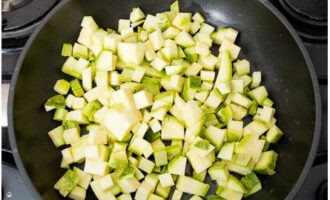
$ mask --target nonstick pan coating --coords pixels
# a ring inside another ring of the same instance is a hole
[[[286,135],[279,144],[274,146],[280,155],[276,171],[276,175],[263,178],[263,190],[252,196],[251,199],[292,199],[305,177],[312,163],[318,140],[320,125],[320,103],[316,77],[310,60],[300,40],[288,23],[279,12],[266,1],[251,0],[247,1],[237,0],[180,0],[181,10],[189,12],[201,12],[206,18],[209,23],[218,27],[232,27],[240,31],[237,43],[242,49],[239,57],[249,59],[253,70],[260,70],[263,74],[263,82],[276,104],[278,124]],[[167,10],[172,2],[163,0],[92,0],[73,0],[63,2],[48,15],[38,29],[31,37],[17,64],[10,89],[9,122],[10,138],[16,162],[21,173],[36,199],[61,199],[60,195],[53,189],[53,185],[66,170],[60,168],[61,155],[59,150],[54,147],[48,136],[47,132],[59,124],[52,120],[52,112],[46,113],[43,108],[43,104],[47,98],[54,95],[53,86],[56,81],[65,76],[60,69],[65,59],[60,54],[62,44],[66,42],[72,43],[77,40],[80,28],[80,23],[83,16],[88,15],[93,16],[99,25],[104,28],[109,27],[117,30],[118,18],[128,18],[131,9],[135,6],[140,6],[145,13],[155,13]],[[94,198],[89,190],[89,200]]]

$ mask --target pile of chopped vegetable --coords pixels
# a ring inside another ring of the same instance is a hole
[[[98,199],[141,200],[182,199],[186,194],[191,199],[241,199],[262,189],[262,185],[257,175],[273,175],[278,155],[274,150],[269,150],[270,145],[277,142],[284,133],[276,126],[275,110],[265,87],[261,85],[261,71],[251,73],[249,60],[237,58],[241,48],[234,43],[239,32],[232,28],[216,28],[206,22],[204,17],[199,13],[180,12],[178,2],[173,2],[169,11],[146,16],[139,7],[133,8],[128,19],[119,19],[118,30],[100,28],[91,16],[85,16],[81,24],[82,28],[76,44],[63,44],[62,56],[67,57],[61,71],[71,76],[70,80],[61,79],[56,82],[54,89],[58,94],[48,99],[45,105],[46,111],[56,110],[52,119],[62,123],[48,133],[55,146],[61,148],[62,158],[61,167],[68,170],[53,187],[63,196],[78,200],[86,198],[86,190],[90,187]],[[205,182],[207,176],[218,184],[215,192],[210,192],[210,182]],[[220,45],[217,57],[209,48],[216,45]]]

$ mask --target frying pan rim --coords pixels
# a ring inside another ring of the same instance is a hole
[[[320,93],[317,78],[313,64],[309,55],[302,41],[292,26],[280,11],[272,5],[269,1],[265,0],[259,0],[266,8],[278,18],[282,24],[290,33],[302,54],[307,65],[312,82],[314,95],[315,107],[315,125],[314,130],[313,141],[306,161],[303,169],[297,181],[285,199],[293,199],[300,188],[306,177],[312,165],[316,153],[320,135],[321,125],[321,104]],[[24,166],[17,148],[15,131],[14,130],[14,123],[13,114],[15,90],[18,76],[24,60],[29,49],[37,36],[42,29],[47,23],[50,19],[55,14],[66,4],[72,0],[66,0],[57,4],[46,16],[41,22],[37,28],[30,37],[15,66],[14,73],[11,82],[9,92],[8,103],[8,123],[9,137],[10,143],[16,164],[24,182],[25,182],[30,190],[31,195],[36,198],[42,199],[40,194],[37,190],[28,174]]]

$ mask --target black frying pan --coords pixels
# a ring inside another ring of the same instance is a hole
[[[285,136],[275,148],[279,153],[279,159],[277,167],[277,174],[263,179],[263,190],[252,196],[253,199],[292,199],[303,182],[307,172],[311,166],[319,137],[320,123],[320,103],[317,83],[311,62],[302,43],[290,25],[277,10],[266,1],[251,0],[247,1],[237,0],[180,0],[180,4],[183,11],[194,12],[199,11],[207,18],[208,22],[219,27],[231,26],[240,31],[238,45],[243,47],[240,56],[249,60],[252,65],[252,70],[261,70],[264,76],[263,82],[269,90],[271,98],[276,101],[277,117],[279,126],[284,130]],[[59,168],[61,158],[60,151],[55,148],[48,137],[47,132],[58,125],[51,120],[53,114],[45,112],[42,106],[45,100],[54,94],[52,87],[56,80],[63,77],[60,68],[64,61],[60,54],[62,43],[76,41],[80,28],[79,24],[84,15],[93,15],[101,27],[108,27],[117,28],[118,18],[128,18],[131,9],[135,6],[139,6],[147,13],[154,13],[167,10],[171,2],[163,0],[92,0],[73,0],[63,2],[48,15],[29,41],[17,64],[10,90],[9,125],[11,144],[18,167],[25,181],[30,187],[35,198],[52,199],[57,199],[61,198],[53,188],[53,185],[65,170]],[[91,196],[86,199],[96,198]]]

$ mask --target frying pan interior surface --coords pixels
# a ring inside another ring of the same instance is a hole
[[[252,196],[251,199],[292,199],[312,163],[312,159],[318,139],[320,123],[319,115],[320,111],[319,94],[317,89],[315,76],[309,59],[297,36],[292,30],[288,24],[269,3],[255,0],[246,1],[236,0],[180,0],[181,10],[189,12],[201,12],[206,18],[209,23],[218,27],[232,27],[240,31],[237,43],[242,48],[239,58],[245,58],[249,60],[253,71],[260,70],[263,74],[263,82],[276,104],[278,124],[286,135],[279,144],[273,146],[279,153],[276,175],[263,178],[263,190]],[[49,199],[62,199],[52,187],[65,170],[60,168],[61,155],[59,150],[54,147],[46,132],[59,125],[52,120],[52,113],[44,112],[43,105],[46,99],[54,95],[53,86],[57,80],[66,76],[59,70],[66,59],[60,56],[61,48],[63,43],[76,41],[80,30],[80,23],[83,16],[92,15],[101,27],[117,29],[117,23],[120,18],[128,18],[131,9],[135,6],[139,6],[146,13],[155,13],[167,10],[172,2],[163,0],[141,0],[137,1],[129,0],[71,0],[61,4],[46,18],[41,26],[31,38],[17,65],[10,92],[9,123],[11,142],[18,167],[28,185],[36,198]],[[87,200],[95,198],[89,190]]]

